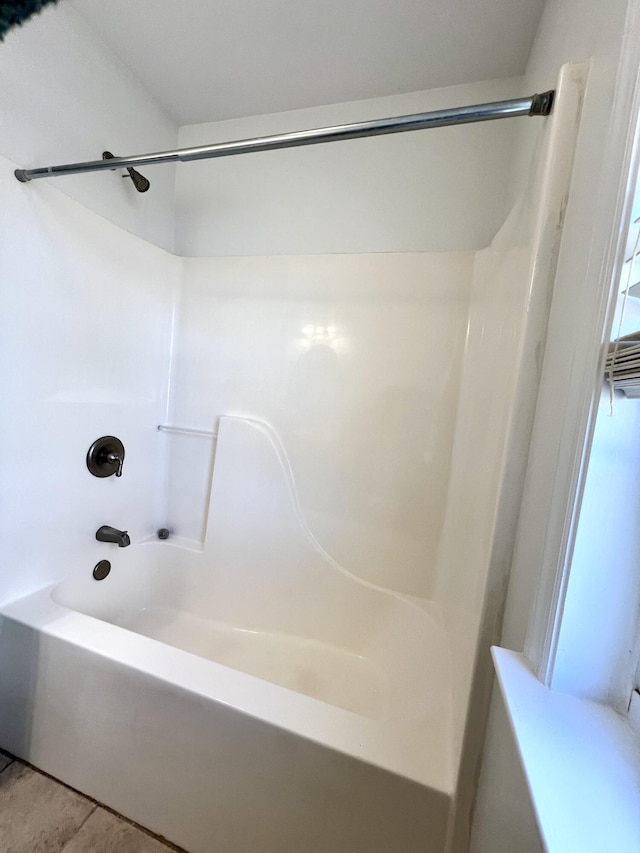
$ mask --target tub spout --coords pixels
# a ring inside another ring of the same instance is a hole
[[[96,531],[96,540],[104,542],[114,543],[121,547],[126,547],[130,545],[130,538],[127,531],[118,530],[110,526],[104,525]]]

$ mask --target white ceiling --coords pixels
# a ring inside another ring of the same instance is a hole
[[[267,113],[518,75],[524,70],[544,0],[314,0],[112,0],[70,0],[121,61],[140,79],[169,115],[180,125]]]

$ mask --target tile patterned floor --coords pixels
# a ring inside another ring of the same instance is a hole
[[[0,751],[0,853],[167,853],[181,850],[163,842],[145,831],[102,807],[94,801],[30,767],[6,753]]]

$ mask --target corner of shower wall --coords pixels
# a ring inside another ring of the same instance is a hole
[[[46,182],[31,186],[17,183],[13,175],[14,164],[0,156],[0,187],[2,192],[0,274],[3,284],[3,310],[0,347],[3,362],[13,366],[0,377],[0,394],[12,416],[3,419],[0,437],[7,451],[1,474],[1,489],[13,499],[5,504],[0,527],[6,546],[0,577],[1,600],[13,599],[73,574],[85,572],[89,578],[93,567],[108,551],[94,539],[97,528],[106,523],[129,531],[134,543],[152,534],[161,511],[163,463],[156,425],[163,413],[171,311],[177,287],[180,259],[104,219]],[[102,435],[117,435],[124,443],[126,455],[122,478],[92,478],[84,461],[90,444]]]
[[[2,399],[11,416],[4,419],[1,436],[5,452],[1,475],[2,490],[13,497],[4,507],[0,526],[6,543],[4,564],[0,568],[0,599],[9,600],[76,572],[90,572],[106,549],[94,540],[97,527],[105,523],[129,529],[134,542],[152,533],[162,513],[162,478],[165,467],[155,426],[162,417],[169,322],[179,260],[172,256],[174,229],[174,165],[152,171],[150,193],[140,194],[115,171],[18,184],[14,169],[63,161],[99,158],[105,148],[123,154],[176,147],[178,128],[149,92],[110,51],[77,9],[68,3],[49,6],[2,42],[0,153],[0,277],[3,289],[3,311],[0,346],[5,364],[12,364],[2,375]],[[89,445],[102,434],[116,434],[125,443],[126,459],[123,477],[97,480],[89,475],[84,460]],[[63,99],[42,95],[53,91],[65,94]]]
[[[459,771],[458,796],[463,798],[462,809],[469,808],[473,794],[473,775],[481,746],[491,680],[488,646],[498,641],[518,512],[546,334],[546,328],[587,70],[584,64],[570,64],[561,70],[553,117],[548,121],[530,167],[528,185],[490,246],[476,254],[468,333],[458,407],[451,476],[438,564],[436,598],[442,606],[450,638],[453,663],[455,752]]]
[[[29,20],[27,25],[9,34],[2,44],[2,85],[0,89],[0,152],[21,168],[53,163],[99,159],[106,148],[122,155],[151,150],[173,149],[177,143],[178,127],[144,86],[111,51],[83,16],[80,4],[60,3],[49,6]],[[129,181],[123,181],[119,171],[85,175],[69,175],[51,182],[59,192],[74,199],[116,225],[168,251],[174,249],[175,165],[170,164],[150,172],[151,193],[138,194]],[[23,184],[22,193],[33,196],[35,183]],[[45,96],[47,92],[59,93],[60,97]]]

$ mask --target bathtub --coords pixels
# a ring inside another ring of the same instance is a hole
[[[97,544],[96,554],[113,562],[108,578],[95,582],[89,570],[72,572],[60,583],[4,606],[0,612],[0,669],[5,700],[0,708],[0,742],[9,750],[193,853],[443,853],[453,791],[450,666],[447,638],[437,612],[429,602],[408,598],[357,579],[333,562],[313,538],[300,513],[286,456],[269,427],[243,418],[221,418],[205,541],[200,551],[176,540],[141,542],[125,549]]]

